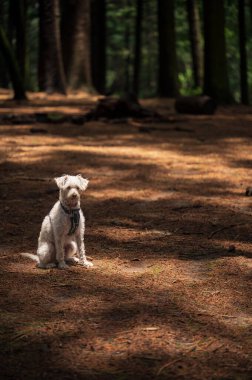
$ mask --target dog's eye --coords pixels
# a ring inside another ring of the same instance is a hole
[[[71,188],[71,186],[68,186],[67,189],[70,190]]]
[[[76,187],[76,188],[79,192],[80,188],[77,186]]]

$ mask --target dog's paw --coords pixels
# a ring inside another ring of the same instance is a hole
[[[49,269],[54,268],[56,267],[56,263],[47,263],[49,264],[38,263],[37,266],[38,268],[43,269]]]
[[[76,257],[71,257],[66,260],[68,263],[75,264],[79,263],[79,259]]]
[[[37,263],[36,266],[38,268],[42,269],[46,269],[46,265],[41,263]]]
[[[87,268],[90,268],[94,266],[93,263],[87,260],[83,260],[78,263]]]
[[[68,267],[68,265],[64,262],[66,261],[62,261],[58,263],[58,268],[61,269],[67,269]]]
[[[47,269],[54,268],[57,266],[56,263],[48,263],[50,264],[46,264],[46,267]]]

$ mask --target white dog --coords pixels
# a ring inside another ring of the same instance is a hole
[[[89,181],[80,175],[74,176],[64,175],[55,179],[60,190],[59,199],[48,214],[44,219],[42,225],[38,241],[38,246],[37,255],[23,254],[25,256],[35,259],[38,263],[38,267],[43,268],[51,268],[57,265],[61,269],[68,268],[67,262],[79,263],[86,267],[93,267],[92,263],[86,259],[84,242],[85,220],[83,213],[80,207],[80,193],[86,190]]]

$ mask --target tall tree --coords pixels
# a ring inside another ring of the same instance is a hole
[[[174,97],[178,94],[177,73],[176,45],[175,27],[174,4],[174,0],[158,0],[158,20],[159,42],[159,92],[160,96],[167,97]]]
[[[186,2],[187,8],[187,12],[189,28],[190,41],[191,45],[191,50],[193,67],[194,81],[195,87],[201,87],[203,84],[203,57],[201,45],[201,34],[200,17],[199,13],[198,0],[187,0]]]
[[[132,69],[131,63],[132,59],[131,42],[131,25],[132,27],[131,18],[131,11],[132,1],[130,0],[125,0],[123,1],[124,9],[124,14],[123,12],[124,18],[123,22],[124,24],[124,36],[123,34],[124,42],[124,76],[123,93],[126,97],[127,96],[131,93],[131,67]]]
[[[225,23],[224,0],[204,0],[203,3],[204,25],[204,36],[205,40],[204,55],[204,93],[211,96],[221,103],[228,103],[232,101],[231,93],[230,92],[227,68],[225,35],[224,33]]]
[[[1,25],[0,26],[0,49],[5,60],[7,69],[8,69],[14,92],[14,99],[17,100],[22,100],[26,99],[25,89],[24,86],[23,82],[19,69],[17,61],[13,52],[12,48],[4,31]]]
[[[8,77],[8,73],[6,69],[6,65],[4,61],[4,58],[0,51],[0,87],[4,88],[8,88],[9,81]],[[5,31],[6,29],[6,24],[7,14],[6,3],[4,0],[0,0],[0,24]]]
[[[25,0],[19,0],[15,5],[15,12],[16,34],[16,53],[17,59],[20,69],[21,74],[25,84],[26,82],[27,84],[28,76],[28,67],[27,44],[27,32],[26,28],[27,22],[26,24],[27,8],[27,1]]]
[[[7,35],[8,40],[12,49],[15,53],[19,67],[20,73],[22,77],[25,84],[28,79],[28,65],[27,42],[27,5],[28,7],[27,0],[21,0],[17,1],[13,0],[9,0],[7,3],[2,0],[2,6],[4,9],[7,4],[8,10]]]
[[[136,10],[135,31],[135,43],[134,62],[133,83],[132,89],[134,94],[138,97],[139,89],[139,78],[141,63],[141,40],[142,28],[143,4],[143,0],[136,0]]]
[[[104,94],[106,87],[106,0],[91,0],[91,52],[92,74],[92,81],[95,89],[100,93]]]
[[[252,0],[249,0],[249,4],[250,14],[250,18],[252,24]]]
[[[143,1],[143,14],[141,42],[142,47],[141,52],[141,72],[140,76],[141,86],[141,92],[143,96],[153,96],[157,95],[157,84],[159,65],[158,54],[159,50],[158,41],[158,9],[156,2],[150,1]]]
[[[61,49],[60,26],[59,24],[60,20],[60,15],[59,0],[39,0],[39,66],[38,70],[39,74],[39,86],[41,90],[50,93],[57,92],[65,94],[66,92],[66,84]]]
[[[84,88],[90,89],[92,86],[91,59],[90,44],[90,0],[74,0],[70,2],[65,0],[63,2],[63,10],[64,8],[62,23],[62,42],[64,54],[64,62],[66,73],[68,87],[74,90]]]
[[[240,61],[240,80],[241,98],[241,102],[244,104],[249,104],[248,82],[247,67],[247,62],[246,41],[246,35],[245,14],[245,1],[243,0],[238,0],[238,11],[239,33],[239,39]]]
[[[9,0],[8,3],[8,18],[7,37],[10,44],[10,46],[14,46],[14,42],[15,32],[16,21],[15,0]]]

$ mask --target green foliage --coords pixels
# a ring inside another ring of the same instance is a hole
[[[123,93],[125,87],[125,71],[127,70],[131,80],[132,70],[133,72],[132,62],[133,62],[135,10],[136,1],[128,1],[124,0],[116,1],[109,0],[107,3],[107,22],[108,34],[107,57],[108,68],[107,73],[107,88],[118,93]],[[157,14],[157,2],[154,0],[144,0],[142,35],[141,64],[140,93],[140,97],[150,97],[157,96],[158,56],[158,37]],[[179,87],[181,94],[185,95],[194,94],[199,94],[202,89],[195,89],[194,86],[190,43],[186,9],[184,0],[177,0],[175,16],[176,20],[176,37]],[[125,32],[127,26],[130,34],[128,44],[126,46]]]
[[[133,66],[135,35],[136,0],[106,0],[107,9],[106,13],[107,21],[107,44],[106,49],[107,59],[106,88],[113,93],[122,94],[131,90],[133,74]],[[157,95],[158,62],[159,50],[158,45],[157,0],[144,0],[143,5],[142,39],[140,80],[140,97],[151,97]],[[185,0],[175,0],[176,41],[179,87],[181,95],[200,94],[202,89],[194,87],[194,83],[188,21],[187,19],[186,4]],[[235,100],[240,101],[239,51],[238,30],[238,21],[237,0],[225,0],[225,12],[226,20],[225,31],[227,51],[228,71],[231,91]],[[28,53],[29,90],[38,91],[37,66],[38,68],[39,28],[38,1],[28,1],[27,25]],[[248,77],[250,93],[252,99],[252,37],[252,17],[249,2],[247,2],[246,9],[248,66]],[[0,19],[3,28],[7,33],[8,17],[8,1],[4,0],[2,4],[2,12]],[[201,25],[202,23],[202,1],[199,1],[201,13]],[[15,50],[15,36],[13,41],[13,50]],[[1,69],[0,75],[3,75]]]
[[[28,7],[28,13],[27,17],[28,27],[27,25],[28,33],[27,37],[28,39],[28,63],[29,81],[28,85],[30,90],[34,91],[38,91],[37,73],[38,63],[38,50],[39,44],[38,39],[39,25],[38,4],[35,2],[33,6]]]
[[[188,95],[192,94],[193,88],[193,76],[192,65],[191,50],[189,36],[189,26],[188,26],[186,10],[185,2],[181,0],[177,0],[175,13],[176,31],[177,58],[178,66],[178,71],[179,87],[181,95]]]
[[[228,1],[225,5],[226,5],[225,10],[226,19],[225,32],[226,42],[227,58],[229,78],[229,82],[232,95],[237,103],[240,99],[240,88],[239,65],[239,55],[238,19],[237,2],[232,1]]]
[[[158,36],[157,13],[157,1],[147,0],[149,1],[144,1],[143,16],[142,44],[141,68],[140,87],[140,96],[145,97],[153,97],[157,95],[157,89],[158,67]]]
[[[193,85],[193,74],[191,66],[188,65],[188,66],[184,68],[184,71],[179,72],[178,76],[180,88],[180,94],[184,96],[191,95],[199,95],[202,93],[202,89],[199,87],[195,88]]]
[[[108,28],[109,32],[108,45],[108,71],[107,75],[108,83],[108,88],[112,88],[120,93],[125,87],[123,82],[125,78],[125,67],[129,64],[131,68],[128,68],[129,76],[132,72],[132,63],[134,40],[134,29],[135,3],[133,0],[129,1],[124,0],[116,1],[108,0]],[[140,96],[144,97],[157,96],[158,59],[158,42],[157,19],[157,2],[153,0],[144,1],[142,38]],[[181,95],[200,94],[202,90],[201,88],[194,88],[194,84],[192,64],[191,49],[189,38],[189,30],[185,2],[184,0],[175,0],[176,39],[179,87]],[[226,38],[228,69],[231,91],[235,100],[240,101],[239,57],[237,9],[237,0],[227,0],[225,4],[226,17],[225,34]],[[252,92],[252,39],[248,38],[247,46],[248,56],[248,78],[250,88]],[[127,22],[130,26],[130,40],[129,45],[125,48],[125,29]],[[247,25],[251,25],[251,16],[248,5],[246,8]],[[199,2],[201,14],[201,25],[202,23],[202,11],[201,2]],[[129,17],[133,18],[129,22],[128,18],[126,24],[124,19]],[[252,33],[252,28],[248,29],[250,37]]]
[[[135,10],[134,1],[130,0],[111,1],[107,1],[107,88],[112,91],[118,93],[122,93],[129,86],[128,82],[131,75],[134,43],[134,28]]]

